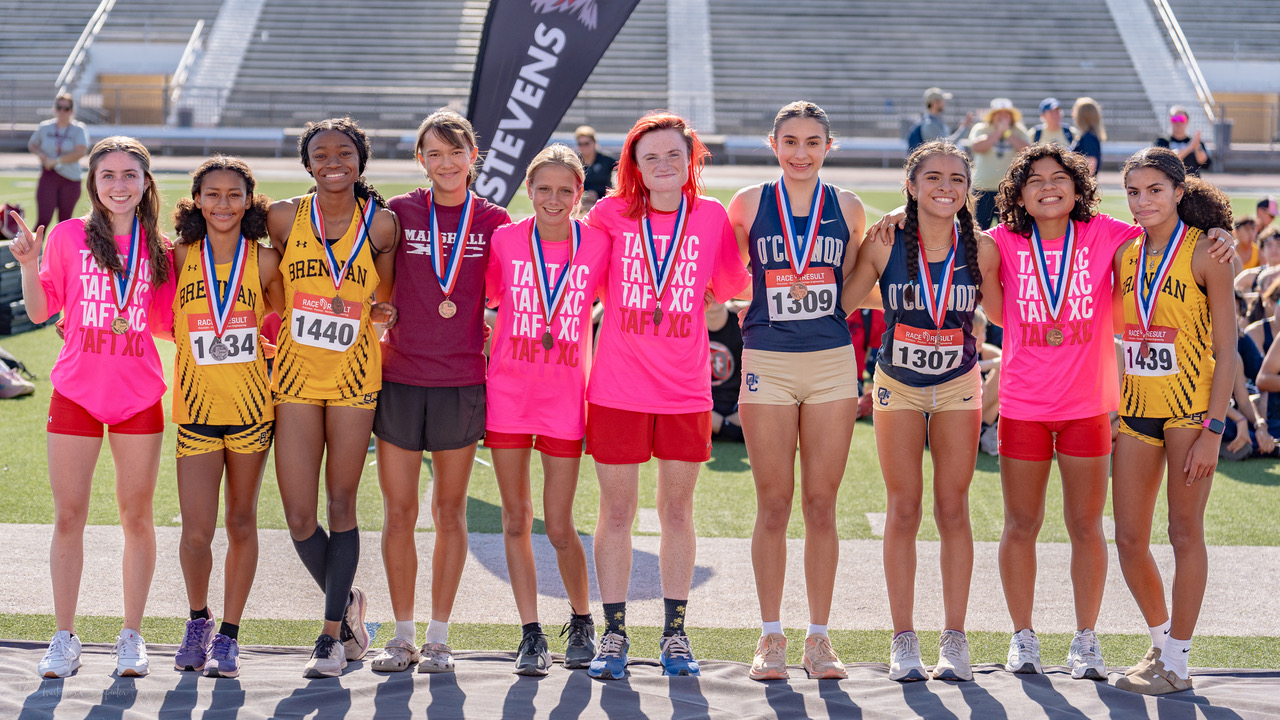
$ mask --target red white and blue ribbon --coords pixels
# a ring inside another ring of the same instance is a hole
[[[236,302],[241,285],[247,257],[247,243],[243,235],[240,235],[228,280],[225,293],[219,292],[215,262],[211,243],[206,235],[202,246],[204,280],[206,289],[206,297],[213,320],[215,337],[222,338]]]
[[[561,267],[557,279],[552,284],[536,222],[531,223],[530,240],[530,250],[535,269],[535,280],[537,292],[547,329],[550,330],[554,318],[563,303],[569,285],[567,278],[575,256],[581,243],[581,227],[579,221],[573,219],[572,224],[570,254],[568,259]]]
[[[806,229],[802,236],[797,237],[793,225],[790,204],[784,181],[780,178],[775,187],[775,199],[785,240],[784,250],[798,281],[806,271],[811,261],[824,205],[825,194],[823,184],[819,181],[816,185],[810,207],[810,213]]]
[[[640,221],[640,229],[643,240],[642,249],[651,286],[655,294],[655,304],[659,305],[674,276],[675,261],[685,241],[684,233],[688,216],[688,207],[687,198],[682,195],[670,241],[659,264],[657,245],[647,211]]]
[[[1160,290],[1171,271],[1173,263],[1189,229],[1180,219],[1164,249],[1160,262],[1155,269],[1152,281],[1149,285],[1145,282],[1147,272],[1146,247],[1150,236],[1144,233],[1139,249],[1135,279],[1134,294],[1138,320],[1144,339],[1151,325]]]
[[[325,258],[336,293],[339,289],[344,280],[344,276],[351,263],[356,259],[366,240],[370,228],[377,210],[377,205],[372,199],[366,200],[362,215],[357,214],[360,224],[347,261],[339,267],[325,233],[323,214],[320,210],[317,196],[314,193],[311,197],[311,218],[318,233],[318,239],[325,253]]]
[[[1032,223],[1031,239],[1032,257],[1039,288],[1050,320],[1057,323],[1065,306],[1071,283],[1071,279],[1074,272],[1074,262],[1078,234],[1075,222],[1069,221],[1064,240],[1056,282],[1051,282],[1046,253],[1036,225]]]
[[[462,259],[465,255],[466,244],[469,238],[472,221],[474,217],[474,194],[468,189],[466,193],[466,198],[462,206],[453,250],[446,262],[444,256],[443,237],[439,230],[436,207],[432,191],[428,190],[429,222],[430,227],[428,240],[431,254],[432,266],[445,298],[450,296],[457,282]]]
[[[919,276],[923,285],[921,294],[928,313],[938,330],[942,329],[949,306],[951,291],[954,280],[954,272],[956,249],[959,243],[959,228],[957,224],[954,228],[954,240],[946,258],[935,296],[935,292],[928,262],[925,256],[923,238],[919,237],[921,249],[917,256],[919,267]]]
[[[139,218],[135,215],[132,226],[130,243],[123,274],[111,271],[112,287],[114,298],[114,302],[120,314],[124,314],[137,283],[141,261],[141,239],[142,233]]]

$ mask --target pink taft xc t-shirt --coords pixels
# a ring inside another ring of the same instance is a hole
[[[717,200],[703,196],[694,205],[686,224],[685,243],[677,258],[671,286],[661,300],[662,322],[654,324],[653,311],[656,305],[644,257],[638,221],[624,216],[625,202],[612,196],[597,203],[587,217],[587,222],[606,231],[611,239],[610,264],[603,294],[604,308],[597,353],[587,392],[587,401],[603,406],[646,413],[677,414],[711,410],[709,348],[703,295],[709,286],[718,302],[730,299],[751,281],[724,208]],[[664,253],[671,239],[676,213],[654,213],[649,214],[659,253]]]
[[[592,303],[608,266],[609,239],[602,231],[582,224],[581,243],[569,269],[564,299],[551,324],[553,348],[545,349],[542,339],[547,329],[535,279],[537,271],[531,256],[530,233],[535,219],[529,218],[519,223],[502,226],[491,235],[485,294],[498,309],[486,384],[486,430],[508,433],[526,433],[570,440],[582,438],[585,433],[585,389],[591,366]],[[541,243],[552,288],[570,256],[571,240]]]
[[[1120,246],[1141,234],[1142,229],[1101,214],[1086,223],[1076,223],[1078,237],[1071,285],[1057,323],[1051,321],[1037,279],[1030,239],[1017,234],[1002,224],[991,231],[1000,253],[1003,294],[1004,338],[999,391],[1000,415],[1015,419],[1048,422],[1086,418],[1117,410],[1119,401],[1119,382],[1113,338],[1113,257]],[[1056,282],[1063,258],[1063,237],[1043,241],[1050,278]],[[1054,347],[1050,341],[1052,329],[1061,333],[1062,343]]]
[[[40,277],[50,313],[65,312],[65,341],[51,373],[51,384],[64,396],[80,405],[96,419],[107,424],[117,424],[156,404],[167,390],[162,366],[152,335],[153,329],[166,330],[172,327],[172,307],[176,284],[173,272],[164,286],[154,286],[146,241],[144,237],[138,279],[124,315],[129,324],[125,333],[117,335],[111,329],[118,312],[113,300],[112,275],[98,266],[87,246],[84,219],[72,219],[58,224],[50,234],[46,243]],[[129,235],[114,238],[123,256],[128,254]]]

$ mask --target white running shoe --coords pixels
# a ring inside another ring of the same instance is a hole
[[[68,677],[80,667],[81,645],[79,638],[64,630],[55,633],[44,656],[38,665],[38,673],[45,678]]]
[[[1068,658],[1068,665],[1073,679],[1088,679],[1098,681],[1106,681],[1106,668],[1101,653],[1099,640],[1094,630],[1090,629],[1085,629],[1076,632],[1070,646]]]
[[[1013,673],[1026,674],[1041,674],[1042,670],[1039,641],[1034,631],[1028,628],[1013,634],[1010,641],[1006,664],[1006,670]]]
[[[338,640],[326,634],[322,634],[318,638],[314,646],[312,655],[304,668],[304,677],[311,678],[339,677],[347,665],[344,649]]]
[[[140,677],[149,674],[149,662],[146,645],[142,636],[133,630],[125,630],[118,636],[114,653],[117,664],[117,674],[122,677],[129,676]]]
[[[938,662],[932,673],[933,679],[946,680],[969,681],[973,679],[968,640],[964,633],[952,630],[944,630],[940,638]]]
[[[912,631],[906,631],[894,638],[891,645],[891,657],[889,678],[895,681],[904,682],[928,680],[928,675],[922,662],[918,636]]]

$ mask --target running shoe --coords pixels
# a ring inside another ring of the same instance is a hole
[[[174,658],[175,669],[182,671],[201,671],[204,667],[209,653],[214,631],[214,623],[212,619],[197,618],[187,621],[183,640]]]
[[[149,661],[145,641],[141,635],[132,631],[124,631],[117,639],[114,653],[117,664],[117,674],[122,677],[127,676],[141,677],[149,674]]]
[[[600,641],[596,655],[588,665],[588,675],[593,678],[616,679],[625,678],[628,674],[626,668],[628,660],[629,640],[626,636],[619,633],[607,632]]]
[[[1008,672],[1023,674],[1040,674],[1042,670],[1039,640],[1034,631],[1028,628],[1015,633],[1011,638],[1005,667]]]
[[[343,647],[336,638],[326,634],[321,634],[315,644],[312,655],[305,667],[304,677],[311,678],[338,677],[346,667],[347,663]]]
[[[570,620],[562,628],[561,637],[567,636],[564,663],[564,667],[568,669],[575,669],[588,667],[596,652],[596,633],[593,621],[589,616],[581,620],[572,615]]]
[[[217,632],[213,637],[209,656],[204,669],[204,676],[209,677],[237,678],[240,672],[238,640]]]
[[[421,655],[418,648],[414,644],[397,637],[392,637],[387,643],[382,652],[377,655],[372,662],[372,669],[379,672],[401,672],[406,670],[413,664],[419,662]]]
[[[660,653],[659,660],[665,676],[698,676],[700,672],[699,665],[692,653],[690,641],[687,635],[683,634],[664,636],[660,639]]]
[[[903,682],[923,681],[928,679],[928,675],[923,664],[917,635],[912,631],[906,631],[896,635],[891,644],[891,658],[889,672],[889,678],[894,681]]]
[[[371,640],[364,622],[366,611],[366,595],[359,587],[352,586],[340,630],[340,636],[347,661],[355,661],[360,659],[365,655],[369,648]]]
[[[1106,681],[1106,668],[1101,654],[1099,641],[1093,629],[1086,629],[1076,632],[1070,646],[1068,658],[1068,664],[1073,679],[1088,679],[1098,681]]]
[[[759,681],[783,679],[789,679],[787,666],[786,649],[787,639],[785,635],[780,633],[771,633],[761,637],[758,642],[754,658],[748,674],[750,679]]]
[[[523,634],[517,653],[515,674],[534,677],[547,676],[552,660],[545,635],[541,632],[528,632]]]
[[[968,641],[964,633],[952,630],[944,630],[941,635],[939,645],[939,657],[938,662],[932,672],[932,678],[940,680],[971,681],[973,678]]]
[[[814,634],[806,637],[803,659],[803,666],[810,679],[847,679],[848,675],[843,664],[835,654],[828,635]]]
[[[68,677],[80,667],[81,645],[80,639],[68,631],[63,630],[55,633],[44,656],[38,665],[38,673],[43,677],[51,678],[60,677]]]
[[[451,648],[447,644],[441,643],[428,642],[422,647],[417,672],[422,673],[448,673],[455,672],[455,666]]]
[[[1191,689],[1193,684],[1190,677],[1184,679],[1177,676],[1173,671],[1166,668],[1161,657],[1161,652],[1156,650],[1153,659],[1141,669],[1135,672],[1127,673],[1116,680],[1115,687],[1127,691],[1145,695],[1162,695]]]

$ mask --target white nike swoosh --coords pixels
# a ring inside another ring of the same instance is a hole
[[[828,224],[833,222],[837,222],[838,218],[830,218],[832,219],[822,220],[821,219],[820,224]]]

